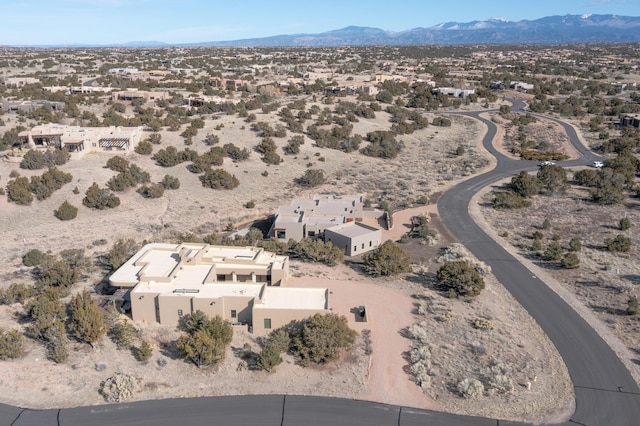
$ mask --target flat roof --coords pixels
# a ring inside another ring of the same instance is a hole
[[[352,238],[369,234],[373,232],[381,231],[377,228],[358,222],[351,222],[339,225],[326,229],[329,231]]]
[[[266,286],[264,290],[261,300],[254,303],[254,309],[298,309],[321,310],[326,309],[328,305],[327,289],[317,288],[302,288],[270,287]]]
[[[144,265],[136,265],[139,259],[148,264],[149,274],[155,276],[168,276],[170,271],[177,266],[178,262],[177,258],[171,258],[178,246],[178,244],[156,243],[146,245],[128,260],[108,278],[113,286],[133,286],[139,282],[139,273]]]
[[[170,292],[174,288],[187,288],[202,291],[207,287],[223,284],[226,281],[216,281],[216,275],[228,275],[234,273],[245,276],[263,277],[268,275],[270,270],[283,270],[286,266],[286,256],[280,256],[256,247],[215,246],[193,243],[177,244],[153,243],[144,246],[111,275],[110,280],[112,285],[120,287],[132,287],[146,283],[153,286],[155,292]],[[240,285],[259,285],[264,282],[264,278],[256,278],[257,282],[233,283]]]

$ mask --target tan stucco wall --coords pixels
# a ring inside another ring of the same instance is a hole
[[[312,316],[317,313],[324,314],[329,313],[329,310],[295,309],[259,309],[253,308],[253,333],[257,335],[264,335],[289,323],[294,320],[301,320]],[[266,318],[271,319],[271,329],[264,329],[264,319]]]
[[[131,293],[131,307],[132,319],[135,321],[151,323],[156,323],[155,300],[158,295],[157,293],[146,293],[142,294],[136,293]]]

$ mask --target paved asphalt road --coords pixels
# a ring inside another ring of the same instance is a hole
[[[476,113],[469,113],[487,124],[489,130],[482,143],[498,160],[497,167],[492,171],[464,182],[444,194],[438,202],[439,212],[447,226],[479,259],[491,265],[494,274],[537,321],[556,346],[568,367],[575,388],[577,408],[567,425],[640,426],[640,390],[627,370],[615,354],[589,325],[530,271],[518,262],[472,221],[467,208],[472,197],[480,188],[504,178],[515,175],[520,169],[536,169],[535,162],[513,161],[496,152],[491,143],[496,133],[496,126]],[[415,425],[444,426],[505,426],[517,423],[449,414],[354,400],[320,397],[269,395],[265,396],[236,396],[161,400],[57,410],[27,410],[0,404],[0,426],[74,426],[87,425],[96,426],[117,425],[140,426],[208,425],[322,426],[327,425],[373,426],[411,426]],[[573,128],[557,121],[565,126],[572,141],[584,157],[579,160],[563,162],[565,166],[587,164],[598,158],[580,146]],[[513,109],[522,109],[522,104],[516,104]]]
[[[578,314],[543,283],[529,270],[517,261],[470,219],[467,207],[473,195],[481,188],[503,178],[515,175],[522,169],[535,167],[535,163],[508,159],[493,148],[492,141],[496,133],[496,126],[488,120],[481,119],[477,114],[469,114],[485,122],[489,130],[483,141],[484,146],[499,160],[497,166],[493,171],[473,178],[446,192],[438,201],[438,210],[448,228],[477,258],[491,265],[494,275],[536,320],[555,345],[567,365],[576,393],[576,411],[571,418],[572,423],[591,425],[640,425],[640,390],[628,371],[616,355],[600,337]],[[573,144],[582,154],[584,158],[558,163],[564,166],[591,164],[592,160],[600,158],[585,149],[579,141],[573,127],[556,120],[565,127]],[[522,109],[519,103],[514,109]]]

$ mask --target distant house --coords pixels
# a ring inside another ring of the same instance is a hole
[[[89,152],[99,152],[118,151],[129,152],[133,151],[141,139],[144,127],[91,127],[67,126],[58,124],[36,125],[30,130],[20,132],[18,141],[24,148],[39,149],[47,149],[52,147],[59,149],[66,148],[73,158],[77,159]]]
[[[375,222],[385,215],[383,211],[364,207],[364,201],[362,196],[315,195],[312,199],[295,199],[287,206],[281,206],[277,210],[273,224],[268,235],[283,241],[293,240],[299,241],[305,238],[320,238],[344,249],[347,255],[360,254],[375,248],[380,244],[381,232],[378,228],[360,223],[365,220]],[[352,247],[356,242],[359,248],[364,242],[365,248],[356,249]],[[348,225],[355,222],[357,226]],[[333,230],[328,235],[327,230]]]
[[[329,313],[329,290],[321,288],[287,288],[286,283],[289,276],[289,257],[274,254],[255,247],[215,246],[193,243],[174,244],[154,243],[146,245],[110,276],[111,285],[128,291],[128,296],[123,297],[134,321],[176,326],[181,318],[199,310],[211,317],[218,316],[236,326],[251,330],[257,334],[265,334],[294,320],[301,320],[317,313]]]
[[[35,111],[35,110],[44,107],[56,111],[64,109],[66,103],[62,102],[57,102],[45,100],[12,101],[3,100],[1,104],[1,108],[3,112],[22,112],[27,113]]]
[[[640,128],[640,115],[633,115],[625,114],[620,116],[620,120],[619,123],[621,127],[631,127]]]
[[[8,87],[22,87],[28,84],[36,84],[40,82],[39,78],[27,77],[9,77],[4,79],[4,84]]]
[[[131,101],[137,99],[144,99],[146,103],[147,101],[168,99],[171,95],[167,92],[159,91],[143,91],[135,89],[130,89],[125,91],[113,92],[112,95],[112,100],[117,101]]]
[[[432,89],[432,94],[444,94],[448,96],[460,98],[465,98],[470,95],[475,93],[475,89],[460,89],[448,87],[440,87]]]
[[[534,84],[526,83],[518,81],[514,81],[510,83],[510,88],[513,89],[525,91],[533,90],[534,88]]]

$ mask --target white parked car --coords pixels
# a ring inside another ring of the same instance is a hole
[[[540,163],[539,164],[540,167],[547,166],[555,165],[557,163],[550,161],[544,161]]]
[[[602,168],[604,166],[604,162],[602,161],[593,161],[593,167],[598,168]]]

